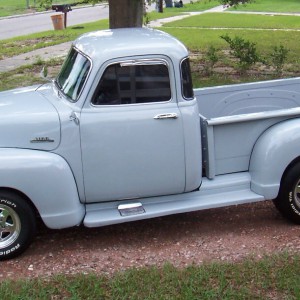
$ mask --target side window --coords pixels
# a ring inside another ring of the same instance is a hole
[[[103,75],[92,99],[92,103],[95,105],[112,105],[163,102],[171,100],[171,94],[169,72],[167,65],[162,62],[145,62],[141,61],[136,63],[119,63],[108,66]]]
[[[188,57],[181,62],[181,73],[182,89],[182,93],[183,97],[187,100],[190,100],[194,98],[193,86],[192,82],[190,66]]]

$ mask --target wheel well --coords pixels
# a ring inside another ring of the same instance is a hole
[[[300,163],[300,156],[296,158],[286,167],[286,168],[283,173],[281,179],[281,183],[285,177],[285,176],[289,169],[290,169],[296,165],[296,164]]]
[[[31,206],[35,213],[38,218],[40,218],[40,215],[36,207],[29,197],[25,194],[18,190],[11,188],[5,187],[1,187],[0,190],[0,192],[6,191],[17,194],[19,196],[25,199],[27,203]]]

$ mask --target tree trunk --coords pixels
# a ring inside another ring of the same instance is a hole
[[[158,0],[158,11],[159,13],[163,13],[163,0]]]
[[[143,22],[144,2],[143,0],[109,0],[109,25],[110,29],[118,28],[143,27]]]

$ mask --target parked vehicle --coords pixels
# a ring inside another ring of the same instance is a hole
[[[176,39],[165,33],[150,28],[107,30],[85,34],[74,42],[58,76],[53,82],[36,87],[22,88],[0,93],[0,259],[8,259],[20,254],[29,246],[36,231],[36,218],[40,217],[48,228],[57,229],[80,225],[95,227],[217,207],[274,199],[276,206],[283,215],[296,223],[300,222],[300,78],[199,89],[193,90],[187,49]]]

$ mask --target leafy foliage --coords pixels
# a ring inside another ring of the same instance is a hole
[[[271,62],[275,69],[277,75],[281,75],[282,73],[283,67],[287,59],[288,54],[290,50],[286,48],[282,45],[278,46],[274,46],[273,48],[273,52],[270,54],[271,60]]]
[[[236,35],[233,39],[228,36],[229,35],[224,35],[220,37],[225,40],[229,45],[231,50],[231,54],[238,60],[238,67],[241,73],[244,74],[251,66],[260,61],[260,58],[257,52],[256,45],[255,43],[249,41],[242,38]]]
[[[220,1],[223,5],[236,6],[240,4],[244,4],[252,2],[252,0],[220,0]]]
[[[46,9],[50,9],[53,3],[55,3],[55,1],[53,0],[37,0],[38,5],[43,8]],[[74,0],[74,3],[70,3],[71,6],[76,6],[74,5],[89,3],[93,5],[96,5],[94,4],[104,1],[102,0],[88,0],[76,1]]]
[[[213,68],[218,61],[219,61],[218,50],[218,49],[211,45],[208,49],[206,53],[205,54],[205,69],[206,73],[211,75],[213,72]]]

